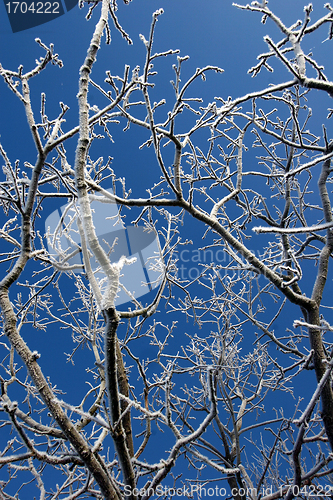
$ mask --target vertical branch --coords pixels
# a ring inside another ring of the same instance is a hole
[[[85,236],[80,218],[78,216],[77,223],[81,240],[81,245],[84,265],[88,279],[98,304],[98,307],[101,308],[103,299],[100,289],[91,268]],[[117,368],[116,366],[117,379],[120,393],[128,398],[129,396],[129,387],[122,355],[120,348],[118,339],[116,337],[116,360]],[[130,411],[127,411],[123,417],[123,424],[126,437],[126,443],[130,457],[134,457],[134,451],[132,431]],[[110,358],[106,356],[107,371],[109,366],[112,365],[111,359],[114,359],[114,354],[112,350],[110,353]],[[128,404],[125,400],[121,400],[120,404],[122,412],[124,413],[128,405]],[[118,394],[115,394],[116,402],[119,398]],[[105,353],[109,353],[109,350],[105,349]],[[110,396],[110,402],[112,399]]]
[[[78,99],[79,103],[79,137],[75,160],[75,180],[79,198],[80,212],[84,233],[90,248],[101,266],[108,279],[107,291],[101,305],[106,319],[105,340],[105,357],[107,386],[112,422],[115,426],[112,433],[124,478],[125,485],[129,485],[132,492],[135,486],[134,473],[129,453],[133,454],[133,445],[129,451],[126,445],[121,417],[118,389],[116,347],[118,343],[116,333],[119,322],[117,314],[114,308],[114,302],[118,288],[120,270],[126,259],[122,258],[120,263],[111,265],[108,257],[99,242],[94,227],[87,185],[85,178],[85,172],[86,160],[89,143],[89,107],[87,99],[90,73],[98,52],[103,31],[107,26],[109,7],[109,0],[103,0],[101,14],[91,41],[84,64],[80,70],[80,78]],[[100,294],[98,290],[96,299],[100,301]],[[124,385],[126,379],[122,377],[120,382]],[[122,366],[122,360],[118,359],[118,365]],[[136,498],[131,493],[128,498]]]
[[[327,278],[329,259],[330,255],[333,249],[333,236],[332,231],[329,227],[327,230],[326,243],[321,252],[316,280],[313,288],[312,297],[319,307]],[[326,182],[330,172],[330,159],[323,162],[322,170],[318,182],[319,193],[321,198],[325,221],[325,222],[330,223],[333,221],[332,212],[329,195],[326,186]]]
[[[31,104],[30,95],[30,91],[27,77],[22,77],[22,87],[23,101],[27,118],[28,123],[35,143],[36,148],[39,154],[43,153],[43,149],[41,141],[39,136],[32,109]]]
[[[303,294],[298,283],[298,277],[292,270],[292,248],[291,250],[288,234],[281,234],[281,239],[283,250],[283,255],[287,269],[288,284],[291,285],[294,292],[300,295]],[[283,212],[281,216],[280,227],[284,228],[288,219],[292,199],[291,192],[291,179],[286,175],[284,180],[285,184],[285,204]],[[294,148],[291,146],[289,153],[285,169],[287,175],[292,165],[294,154]],[[294,142],[295,136],[295,127],[296,129],[295,121],[297,121],[297,112],[291,109],[294,119],[292,131],[292,142]],[[301,307],[303,314],[306,320],[306,311]],[[302,141],[301,135],[298,140]],[[299,106],[299,101],[296,102]]]
[[[234,455],[230,448],[223,424],[222,424],[218,415],[218,413],[215,418],[216,424],[217,424],[221,439],[223,444],[226,462],[228,462],[231,469],[234,459]],[[232,473],[227,475],[227,481],[231,490],[238,493],[233,495],[234,500],[242,500],[242,496],[239,493],[239,489],[237,481],[237,477],[236,473]]]
[[[100,43],[103,32],[107,24],[109,7],[109,0],[103,0],[101,14],[88,49],[86,58],[84,63],[80,70],[79,91],[78,95],[79,107],[79,138],[76,151],[75,160],[75,182],[78,194],[81,214],[81,218],[84,230],[89,246],[97,259],[108,278],[112,280],[115,276],[108,257],[99,243],[93,223],[92,215],[87,185],[85,178],[86,157],[89,144],[89,107],[87,98],[89,83],[89,76],[93,65],[96,60],[97,53],[100,47]]]
[[[119,392],[126,397],[129,398],[129,386],[125,368],[124,365],[122,353],[120,348],[118,339],[117,338],[116,347],[117,376]],[[131,459],[134,455],[134,449],[132,431],[131,418],[131,414],[130,410],[126,410],[128,406],[128,403],[122,399],[120,403],[121,410],[123,414],[122,422],[125,434],[126,440],[126,445]],[[125,411],[127,412],[124,414]]]
[[[30,256],[31,248],[32,225],[31,220],[33,208],[36,198],[38,183],[48,152],[47,148],[43,149],[35,122],[31,104],[29,87],[28,83],[28,79],[23,77],[22,80],[23,96],[22,101],[24,105],[28,124],[32,134],[37,152],[37,160],[33,169],[26,201],[22,215],[21,244],[21,251],[19,256],[10,272],[1,280],[0,287],[7,290],[18,278],[23,270]],[[23,197],[21,202],[25,203]]]
[[[121,408],[119,400],[118,388],[117,365],[117,350],[121,351],[117,346],[118,342],[116,333],[119,323],[119,319],[114,308],[104,310],[106,318],[105,341],[105,362],[106,380],[109,403],[113,427],[112,431],[112,435],[122,471],[124,476],[124,484],[129,487],[130,492],[128,498],[135,500],[136,496],[132,493],[135,488],[135,478],[130,456],[133,452],[133,449],[128,451],[121,413]]]
[[[333,236],[331,228],[327,229],[326,243],[321,251],[319,261],[317,276],[313,288],[312,295],[312,299],[316,305],[309,310],[309,315],[308,320],[311,325],[316,325],[320,326],[320,319],[319,308],[327,278],[328,272],[329,259],[333,249]],[[313,328],[309,328],[309,333],[310,345],[314,352],[314,365],[318,383],[324,375],[326,367],[326,356],[322,339],[322,333],[320,329]],[[333,393],[329,379],[324,386],[321,393],[322,411],[322,416],[326,432],[332,450],[333,448]],[[330,171],[330,158],[323,163],[321,174],[318,181],[319,194],[321,198],[325,220],[327,222],[333,222],[331,206],[326,184]]]
[[[226,203],[233,198],[238,195],[241,189],[242,181],[242,166],[243,162],[242,158],[243,142],[243,138],[246,130],[249,124],[245,128],[240,134],[238,139],[238,143],[237,148],[238,146],[237,163],[237,176],[236,187],[229,194],[224,197],[218,202],[216,203],[211,211],[210,217],[216,220],[219,209]]]
[[[180,144],[178,140],[177,142],[175,137],[173,140],[175,144],[175,149],[174,168],[175,186],[177,193],[177,195],[181,200],[182,196],[182,191],[180,174],[181,168],[181,157],[182,149]]]
[[[175,137],[170,135],[170,139],[174,142],[176,150],[175,149],[174,168],[175,185],[171,180],[165,167],[160,148],[160,140],[157,135],[156,128],[154,121],[154,117],[153,108],[152,108],[147,87],[149,72],[153,57],[151,53],[153,43],[154,31],[158,17],[164,12],[162,8],[153,13],[153,18],[150,32],[149,41],[145,43],[147,52],[144,70],[144,83],[142,91],[145,101],[148,117],[155,153],[157,159],[163,174],[166,180],[178,198],[182,198],[180,178],[181,144]]]

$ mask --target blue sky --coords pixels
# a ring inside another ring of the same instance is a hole
[[[106,70],[122,75],[125,63],[133,68],[137,65],[143,66],[145,56],[144,47],[139,38],[139,32],[148,37],[152,13],[160,7],[164,8],[164,15],[159,18],[155,38],[155,51],[180,48],[180,56],[190,55],[190,59],[183,67],[183,81],[199,67],[209,64],[218,66],[224,69],[223,75],[207,74],[207,82],[197,82],[189,93],[201,95],[205,102],[211,102],[217,94],[226,99],[229,95],[234,98],[272,83],[290,79],[288,72],[275,62],[276,73],[263,72],[254,80],[246,71],[256,63],[256,56],[267,49],[262,37],[268,33],[277,42],[281,36],[276,28],[269,23],[262,25],[258,14],[238,10],[227,0],[135,0],[126,7],[119,1],[118,18],[135,43],[129,47],[119,33],[112,30],[112,46],[102,45],[92,77],[96,81],[103,81]],[[21,63],[26,71],[33,67],[35,59],[44,54],[34,40],[37,36],[47,45],[52,42],[64,65],[62,69],[49,65],[43,73],[30,82],[34,109],[37,115],[40,105],[40,92],[46,92],[47,115],[54,118],[59,112],[59,100],[69,105],[64,130],[77,124],[78,118],[77,95],[79,69],[84,59],[94,26],[94,18],[88,22],[84,19],[84,10],[74,9],[60,17],[43,25],[16,33],[12,33],[5,9],[5,3],[0,3],[0,63],[7,69],[16,70]],[[155,176],[156,166],[152,151],[143,151],[138,158],[138,145],[147,138],[144,131],[132,129],[125,136],[119,128],[114,130],[115,143],[103,147],[102,154],[114,157],[113,165],[118,175],[127,175],[129,187],[132,183],[134,196],[143,196],[145,188],[144,177],[140,173],[141,169],[150,170]],[[22,162],[35,162],[35,151],[26,122],[22,105],[0,80],[0,140],[13,164],[17,158]],[[166,96],[168,102],[172,102],[173,96],[170,81],[174,76],[171,67],[176,58],[157,62],[156,68],[159,72],[157,79],[156,100]],[[270,7],[287,23],[303,17],[304,0],[270,0]],[[64,349],[61,341],[63,333],[48,337],[37,335],[32,341],[38,348],[51,349],[60,356]],[[326,36],[325,29],[311,38],[309,49],[320,53],[329,65],[331,58],[331,45],[322,42]],[[66,372],[52,368],[54,380],[61,386],[69,375],[76,377],[76,368],[67,365]],[[73,165],[76,141],[74,138],[67,146],[69,162]],[[314,97],[318,114],[327,106],[328,98],[321,96],[319,100]],[[313,18],[320,16],[325,12],[320,2],[316,2]],[[91,105],[100,98],[96,91],[90,90]],[[41,365],[49,369],[47,358],[41,358]],[[55,208],[51,205],[44,210],[46,216]]]
[[[118,33],[113,30],[111,47],[103,45],[93,73],[95,79],[102,81],[106,69],[123,74],[124,63],[132,66],[143,65],[145,55],[143,45],[138,36],[140,32],[148,36],[152,12],[163,6],[165,13],[159,19],[155,37],[155,50],[179,49],[182,56],[189,55],[190,59],[183,67],[183,81],[198,67],[210,64],[219,66],[226,71],[222,75],[210,74],[205,83],[196,88],[205,101],[212,101],[217,94],[226,99],[229,95],[235,97],[281,80],[281,69],[285,80],[290,78],[286,70],[281,68],[280,63],[274,63],[277,71],[272,74],[264,71],[254,80],[246,71],[256,63],[256,56],[267,49],[262,37],[268,32],[276,41],[280,39],[279,31],[269,23],[261,25],[259,14],[241,11],[234,7],[229,0],[209,0],[204,2],[196,0],[135,0],[126,6],[119,0],[118,17],[134,42],[133,46],[128,46]],[[34,110],[38,112],[40,104],[40,91],[46,91],[48,116],[59,111],[58,101],[62,101],[71,107],[66,116],[69,127],[77,123],[77,104],[76,100],[78,71],[83,61],[93,29],[94,17],[89,23],[85,20],[83,11],[76,8],[56,19],[38,27],[15,33],[11,32],[5,5],[0,3],[0,62],[6,68],[16,70],[21,63],[26,71],[33,67],[35,59],[42,55],[42,49],[33,41],[38,36],[46,45],[53,43],[65,66],[61,69],[51,66],[31,83]],[[1,127],[1,139],[9,155],[17,152],[17,139],[12,131],[17,130],[16,119],[24,119],[21,103],[1,83],[0,103],[2,116],[6,116],[6,126]],[[303,1],[272,0],[269,5],[285,22],[303,18]],[[160,75],[163,86],[160,92],[172,99],[172,90],[169,81],[174,76],[170,66],[175,60],[159,62]],[[328,64],[331,45],[321,43],[326,36],[325,29],[311,37],[309,49],[320,50]],[[33,161],[34,151],[27,128],[20,127],[20,143],[24,145],[24,155],[20,157],[21,161]],[[312,18],[324,14],[324,9],[318,4]],[[117,143],[113,147],[112,156],[116,156]]]
[[[155,37],[155,50],[179,49],[182,56],[189,55],[190,59],[183,67],[183,81],[198,67],[210,64],[219,66],[226,71],[221,75],[209,74],[206,82],[198,82],[190,92],[200,94],[206,103],[212,101],[215,95],[236,97],[278,81],[290,79],[290,75],[278,63],[274,63],[277,70],[274,74],[263,72],[255,80],[247,73],[247,69],[255,64],[257,55],[267,49],[262,37],[269,32],[274,40],[280,40],[280,32],[269,23],[262,25],[258,14],[237,10],[229,0],[134,0],[127,7],[119,0],[119,20],[134,42],[133,46],[128,46],[119,33],[112,30],[112,42],[110,47],[103,44],[92,77],[97,81],[103,81],[106,69],[110,69],[113,74],[123,73],[124,64],[130,64],[131,68],[144,63],[145,54],[143,45],[139,38],[139,32],[148,37],[152,12],[161,7],[166,11],[159,19]],[[44,54],[34,40],[38,36],[47,45],[52,42],[64,65],[62,69],[49,65],[45,71],[31,82],[33,108],[37,114],[40,107],[40,91],[46,92],[48,117],[55,116],[59,110],[59,100],[71,106],[66,115],[68,129],[77,124],[77,107],[78,71],[83,61],[94,26],[94,17],[89,23],[85,19],[83,10],[75,8],[61,17],[43,25],[12,34],[4,3],[0,3],[0,60],[3,67],[16,70],[19,64],[23,64],[26,71],[33,67],[35,59]],[[13,164],[16,159],[35,163],[35,151],[25,119],[22,104],[0,81],[0,106],[1,112],[0,139]],[[144,151],[138,160],[137,147],[146,137],[145,133],[137,129],[125,134],[115,129],[115,144],[109,144],[102,154],[114,156],[114,167],[119,175],[127,175],[132,182],[134,195],[141,195],[146,186],[142,182],[140,168],[156,170],[152,151]],[[271,0],[270,7],[287,22],[303,17],[303,0]],[[166,96],[170,103],[173,97],[170,81],[173,77],[171,66],[175,59],[158,61],[157,68],[160,72],[157,81],[159,85],[156,91],[158,98]],[[331,46],[327,43],[321,44],[326,35],[323,30],[311,38],[309,49],[320,50],[328,63],[332,59],[327,56]],[[69,161],[74,164],[75,139],[68,145]],[[324,10],[318,4],[312,18],[323,14]],[[90,90],[91,101],[100,99],[96,92]],[[327,103],[321,97],[318,107]]]

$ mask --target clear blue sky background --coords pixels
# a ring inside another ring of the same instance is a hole
[[[257,54],[268,50],[262,36],[269,34],[276,42],[281,38],[280,33],[270,22],[262,26],[259,14],[241,11],[232,6],[232,0],[135,0],[126,7],[119,1],[118,18],[135,43],[130,47],[113,28],[111,47],[103,44],[91,78],[102,83],[106,70],[123,75],[124,64],[143,66],[145,55],[144,47],[139,38],[139,32],[148,38],[152,13],[162,6],[165,12],[159,19],[155,39],[155,50],[180,49],[181,55],[189,55],[190,59],[184,66],[183,82],[199,67],[209,64],[219,66],[226,71],[221,75],[207,75],[207,81],[196,83],[194,88],[203,98],[205,103],[210,102],[217,96],[234,98],[253,90],[265,87],[270,83],[289,80],[291,75],[278,63],[273,63],[277,70],[274,74],[264,72],[254,80],[246,71],[256,63]],[[33,41],[37,36],[47,45],[52,42],[64,65],[63,69],[49,65],[43,73],[30,82],[34,109],[37,115],[40,105],[40,92],[45,91],[47,100],[47,114],[51,119],[59,113],[59,100],[70,106],[64,131],[78,123],[77,93],[79,68],[83,62],[94,27],[95,16],[89,23],[84,19],[85,10],[74,9],[57,19],[38,27],[12,34],[4,3],[0,3],[0,63],[7,69],[15,70],[22,63],[26,72],[33,67],[35,59],[43,55],[43,50]],[[0,80],[0,140],[12,163],[17,159],[34,164],[36,155],[21,103]],[[101,154],[114,156],[113,166],[117,174],[129,176],[128,187],[133,187],[133,196],[143,196],[146,187],[143,183],[140,168],[156,170],[156,165],[150,152],[142,154],[142,160],[138,159],[137,146],[147,138],[143,132],[136,130],[133,144],[120,132],[115,131],[115,143],[107,145]],[[287,23],[295,22],[299,18],[303,19],[303,7],[306,0],[271,0],[269,6]],[[161,86],[156,92],[158,100],[165,96],[171,103],[173,94],[169,81],[174,77],[171,66],[175,59],[159,61],[156,68],[160,73],[158,81]],[[321,54],[318,63],[331,63],[332,44],[322,42],[327,35],[324,29],[310,39],[308,49]],[[54,350],[54,354],[63,352],[62,333],[53,336],[35,335],[36,349],[43,342]],[[51,369],[46,357],[41,357],[41,363],[62,389],[70,370],[75,379],[77,372],[68,366],[65,371]],[[313,19],[324,14],[323,2],[315,0]],[[67,148],[69,164],[74,164],[75,138]],[[317,101],[317,113],[327,106],[326,97]],[[90,103],[99,98],[95,90],[90,91]],[[321,125],[318,121],[318,132]],[[188,94],[194,96],[194,91]]]
[[[118,16],[124,28],[130,35],[135,45],[129,46],[113,29],[111,47],[103,45],[93,72],[93,78],[97,81],[103,81],[106,69],[111,70],[112,74],[123,74],[124,64],[143,66],[145,54],[143,45],[138,36],[141,32],[148,38],[152,12],[161,7],[166,11],[159,19],[155,39],[155,50],[180,49],[182,56],[189,55],[191,59],[184,65],[183,82],[196,68],[210,64],[220,66],[226,71],[221,75],[210,74],[205,84],[198,84],[193,88],[204,98],[204,102],[211,102],[216,95],[226,98],[230,95],[234,97],[279,81],[291,79],[286,70],[281,68],[280,63],[275,64],[277,71],[272,74],[265,71],[256,79],[247,74],[248,68],[254,65],[258,54],[265,51],[267,47],[262,37],[269,32],[275,42],[280,39],[280,34],[272,23],[260,24],[260,14],[241,11],[232,6],[231,0],[135,0],[126,6],[119,0]],[[85,20],[83,11],[76,8],[55,20],[38,27],[12,34],[4,4],[0,2],[0,62],[6,68],[14,70],[23,63],[25,72],[33,67],[35,59],[43,55],[43,50],[33,41],[37,36],[47,45],[52,42],[64,63],[64,69],[50,66],[31,83],[33,104],[36,114],[40,107],[40,91],[46,92],[47,102],[47,113],[51,118],[59,112],[59,101],[66,103],[72,109],[65,115],[69,128],[77,123],[77,84],[79,68],[83,61],[93,29],[95,16],[89,23]],[[11,159],[34,162],[35,152],[27,127],[22,126],[25,119],[22,106],[16,97],[9,92],[1,81],[0,101],[2,121],[0,126],[1,140]],[[271,0],[269,5],[287,23],[303,17],[304,0]],[[170,66],[174,62],[171,58],[167,61],[160,61],[156,67],[160,72],[162,86],[156,91],[158,98],[167,96],[169,103],[173,96],[170,81],[174,76]],[[330,44],[320,44],[326,36],[325,27],[318,35],[312,36],[309,48],[327,54],[326,63],[331,59]],[[313,19],[325,13],[321,2],[316,2]],[[117,160],[117,147],[122,148],[122,143],[115,143],[109,153]],[[126,165],[131,163],[131,150],[127,150]],[[91,89],[90,100],[99,99]]]

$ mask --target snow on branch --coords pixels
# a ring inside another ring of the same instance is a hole
[[[119,285],[119,279],[121,270],[125,264],[130,265],[136,261],[135,257],[128,259],[124,256],[122,256],[117,263],[113,263],[111,266],[112,270],[112,275],[108,277],[108,283],[107,288],[103,296],[102,303],[101,302],[102,309],[109,309],[114,307],[114,302],[118,291]]]
[[[333,331],[333,327],[326,322],[326,321],[321,323],[324,323],[320,326],[312,324],[310,324],[304,321],[299,320],[295,320],[293,324],[294,329],[295,328],[305,326],[303,327],[324,331]]]
[[[101,426],[108,430],[110,430],[110,426],[108,424],[101,416],[97,415],[92,415],[89,413],[83,411],[76,407],[56,398],[54,398],[54,402],[65,408],[70,411],[76,413],[82,417],[95,422]]]
[[[310,232],[314,232],[328,229],[333,227],[333,222],[328,222],[330,223],[320,224],[313,226],[293,228],[270,227],[266,227],[258,226],[252,228],[253,231],[258,234],[261,233],[268,233],[291,234],[301,234]]]

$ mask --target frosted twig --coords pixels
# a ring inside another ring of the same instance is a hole
[[[325,230],[333,227],[333,221],[328,223],[320,224],[313,226],[293,228],[270,227],[266,227],[258,226],[252,228],[253,231],[258,234],[261,233],[268,233],[291,234],[300,234],[305,233]]]
[[[319,330],[324,331],[333,331],[333,327],[332,326],[328,324],[322,325],[319,326],[319,325],[310,324],[304,321],[299,320],[295,320],[293,324],[294,329],[295,328],[300,327],[310,328]]]
[[[299,419],[294,419],[294,423],[299,426],[303,424],[308,419],[312,412],[317,400],[319,399],[320,395],[321,392],[329,377],[333,367],[333,358],[328,364],[328,365],[323,376],[318,384],[318,385],[307,407]]]
[[[62,400],[57,399],[59,398],[54,398],[54,402],[69,410],[78,414],[86,419],[93,421],[97,423],[106,429],[110,430],[110,426],[108,424],[102,417],[98,416],[94,416],[81,410],[78,408],[67,403]]]

